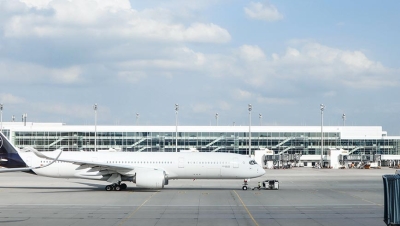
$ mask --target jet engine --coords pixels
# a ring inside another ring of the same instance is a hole
[[[136,173],[136,183],[137,187],[146,188],[159,189],[164,187],[164,185],[168,184],[168,181],[165,175],[165,172],[161,170],[148,170],[144,171],[140,171]]]

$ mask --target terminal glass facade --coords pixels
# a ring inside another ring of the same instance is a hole
[[[95,133],[92,128],[75,130],[61,126],[57,132],[54,128],[47,130],[45,128],[25,130],[16,128],[5,131],[17,148],[32,147],[40,151],[52,151],[58,149],[62,149],[66,151],[94,151],[96,142],[97,150],[113,149],[132,152],[174,152],[176,148],[182,150],[194,148],[202,152],[224,152],[244,154],[248,154],[249,149],[254,150],[262,148],[273,150],[275,154],[286,154],[321,155],[321,134],[316,126],[314,131],[300,132],[301,128],[294,132],[289,130],[285,132],[268,131],[269,128],[262,128],[252,129],[251,138],[251,147],[249,143],[248,127],[242,127],[223,129],[216,132],[216,127],[210,127],[210,131],[205,131],[203,127],[186,127],[183,131],[179,131],[176,138],[175,127],[167,127],[171,129],[160,128],[158,132],[155,126],[148,130],[142,128],[136,132],[134,126],[120,131],[115,127],[108,128],[103,126],[102,130]],[[400,139],[383,136],[359,138],[345,138],[342,133],[333,130],[324,132],[324,148],[342,148],[354,155],[363,154],[400,155]]]

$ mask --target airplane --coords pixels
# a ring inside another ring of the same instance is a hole
[[[0,173],[6,172],[25,171],[41,176],[60,178],[77,178],[106,181],[112,184],[104,186],[106,191],[118,191],[127,189],[127,185],[121,182],[127,181],[135,183],[138,188],[160,189],[167,185],[170,179],[243,179],[244,183],[241,189],[246,190],[248,189],[247,179],[259,177],[265,174],[265,170],[252,159],[248,156],[238,154],[228,153],[194,152],[64,152],[60,150],[56,150],[45,154],[32,148],[18,149],[0,132],[0,165],[6,168],[0,169]]]

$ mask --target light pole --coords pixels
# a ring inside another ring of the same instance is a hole
[[[1,116],[0,115],[1,119],[1,123],[0,128],[1,126],[1,133],[3,128],[2,123],[2,115],[3,109],[3,105],[1,102],[0,106]]]
[[[177,104],[175,104],[176,121],[176,145],[175,152],[177,152],[177,148],[178,144],[177,142],[178,136],[178,117],[179,105]]]
[[[251,117],[252,105],[250,104],[248,104],[249,118],[249,156],[251,156]]]
[[[215,116],[216,122],[216,126],[218,126],[218,116],[219,116],[217,112]]]
[[[28,113],[26,113],[22,115],[22,121],[24,122],[24,126],[26,126],[27,114]]]
[[[324,142],[323,127],[323,113],[325,106],[322,104],[320,104],[321,116],[321,169],[323,166],[323,157],[324,145],[323,140]]]
[[[12,122],[15,122],[15,117],[16,116],[12,115]]]
[[[136,127],[138,124],[138,120],[140,115],[138,114],[140,113],[136,113]]]
[[[95,113],[95,136],[94,149],[95,153],[97,150],[97,110],[98,108],[97,104],[94,104],[93,108]]]
[[[343,121],[343,126],[345,126],[346,115],[343,113],[342,117]]]
[[[260,126],[262,126],[262,114],[260,112],[259,114]]]

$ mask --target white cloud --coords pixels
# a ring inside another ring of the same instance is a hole
[[[44,73],[48,73],[48,75],[46,75],[55,81],[55,82],[60,83],[65,83],[69,84],[78,82],[80,79],[81,74],[82,72],[79,66],[73,66],[71,67],[59,69],[51,69],[47,72],[45,71]],[[43,69],[46,70],[48,69]]]
[[[257,102],[263,104],[275,104],[282,105],[293,104],[296,102],[292,99],[285,98],[273,97],[266,97],[260,96],[257,98]]]
[[[304,85],[313,87],[342,86],[361,89],[399,86],[399,79],[395,77],[393,69],[386,68],[379,62],[371,60],[361,51],[346,50],[330,47],[314,42],[304,42],[294,47],[290,47],[281,55],[274,53],[268,58],[259,46],[244,45],[229,54],[207,54],[195,51],[187,47],[169,48],[157,58],[151,59],[142,59],[125,61],[117,64],[116,68],[121,71],[119,77],[136,82],[146,77],[138,76],[137,71],[147,71],[147,77],[155,75],[156,71],[158,75],[185,74],[189,75],[214,76],[233,79],[258,88],[271,89],[277,89],[277,84],[281,84],[285,87],[295,87]],[[251,93],[242,89],[237,89],[234,93],[235,99],[248,99],[252,97]]]
[[[237,89],[233,91],[233,93],[234,99],[243,100],[250,99],[252,97],[252,93],[251,92],[240,89]]]
[[[4,21],[4,35],[10,38],[21,37],[25,38],[40,37],[54,38],[71,37],[79,37],[83,39],[95,38],[100,39],[130,39],[134,38],[136,39],[181,42],[187,42],[224,43],[230,41],[231,37],[228,31],[213,23],[206,23],[194,22],[187,26],[181,23],[174,22],[172,13],[165,17],[152,17],[153,13],[146,11],[143,13],[132,8],[128,0],[89,0],[85,1],[75,0],[60,0],[58,1],[27,1],[25,10],[18,14],[12,16]],[[164,13],[169,11],[165,9],[158,9]],[[36,10],[30,10],[33,6]]]
[[[0,61],[0,78],[4,81],[23,83],[44,83],[52,82],[58,84],[71,84],[76,83],[82,81],[82,71],[80,66],[72,66],[64,68],[49,68],[44,66],[31,63],[18,62],[10,61]]]
[[[373,61],[367,58],[363,52],[359,51],[344,50],[326,46],[313,42],[303,44],[299,49],[289,47],[285,55],[281,56],[279,60],[274,61],[273,67],[282,68],[284,73],[279,74],[288,79],[293,79],[297,80],[306,78],[314,80],[327,81],[334,83],[353,87],[354,88],[379,88],[389,86],[399,86],[399,79],[395,79],[393,70],[386,68],[379,62]]]
[[[289,47],[288,46],[286,53],[286,57],[298,57],[300,54],[300,52],[296,49]]]
[[[213,109],[211,105],[206,103],[196,103],[192,105],[191,108],[194,113],[207,113],[211,111]]]
[[[243,77],[244,81],[254,86],[259,86],[265,84],[265,80],[267,80],[269,76],[270,78],[271,68],[265,67],[269,62],[266,57],[263,51],[258,46],[244,45],[239,48],[237,59],[238,63],[235,64],[240,65],[243,68],[235,70],[243,74],[239,77]]]
[[[247,16],[252,19],[268,21],[271,22],[271,21],[275,21],[283,19],[283,14],[279,13],[276,7],[268,2],[267,1],[264,5],[260,2],[251,2],[248,6],[244,8],[244,10]]]
[[[1,103],[10,104],[18,104],[23,103],[26,101],[22,98],[9,93],[1,93],[0,95],[0,99]]]
[[[244,45],[240,47],[240,54],[243,59],[247,61],[252,61],[263,60],[265,59],[265,55],[263,51],[257,46]]]
[[[184,31],[183,40],[185,40],[195,42],[213,42],[224,43],[229,41],[230,40],[230,36],[228,32],[224,29],[214,24],[210,24],[194,23],[188,28]]]
[[[333,97],[337,96],[337,92],[335,91],[330,91],[326,92],[322,95],[325,97]]]
[[[217,102],[214,107],[212,104],[206,103],[196,103],[191,105],[191,110],[195,113],[206,113],[222,111],[227,111],[231,109],[232,108],[231,104],[225,101],[217,101]]]
[[[34,108],[38,108],[42,112],[46,113],[50,113],[51,115],[55,115],[68,116],[76,118],[85,118],[85,119],[89,118],[94,115],[93,114],[93,110],[86,105],[75,104],[55,103],[50,104],[41,102],[37,103],[36,102]],[[102,111],[106,112],[109,110],[103,107]]]
[[[230,103],[226,101],[219,101],[218,105],[219,109],[224,110],[222,111],[227,111],[232,109],[232,107]]]
[[[139,59],[129,59],[125,61],[117,62],[112,67],[114,70],[123,72],[124,76],[120,74],[120,78],[128,78],[125,74],[130,72],[134,74],[138,71],[146,71],[146,78],[159,78],[160,76],[172,78],[178,75],[189,77],[216,79],[232,78],[232,81],[239,79],[247,74],[246,68],[243,67],[243,57],[240,51],[233,51],[226,55],[221,54],[209,53],[208,54],[196,51],[187,47],[179,47],[175,48],[163,48],[156,52],[156,56],[137,58]],[[143,76],[135,77],[135,82],[145,79],[144,75]],[[246,78],[252,78],[251,73]],[[251,59],[257,59],[253,55]]]
[[[25,3],[28,7],[33,8],[41,9],[46,8],[47,8],[49,4],[52,0],[21,0],[19,1]]]
[[[118,77],[123,81],[127,81],[131,83],[137,83],[141,80],[147,77],[146,73],[143,71],[121,71],[119,72],[118,73]]]

